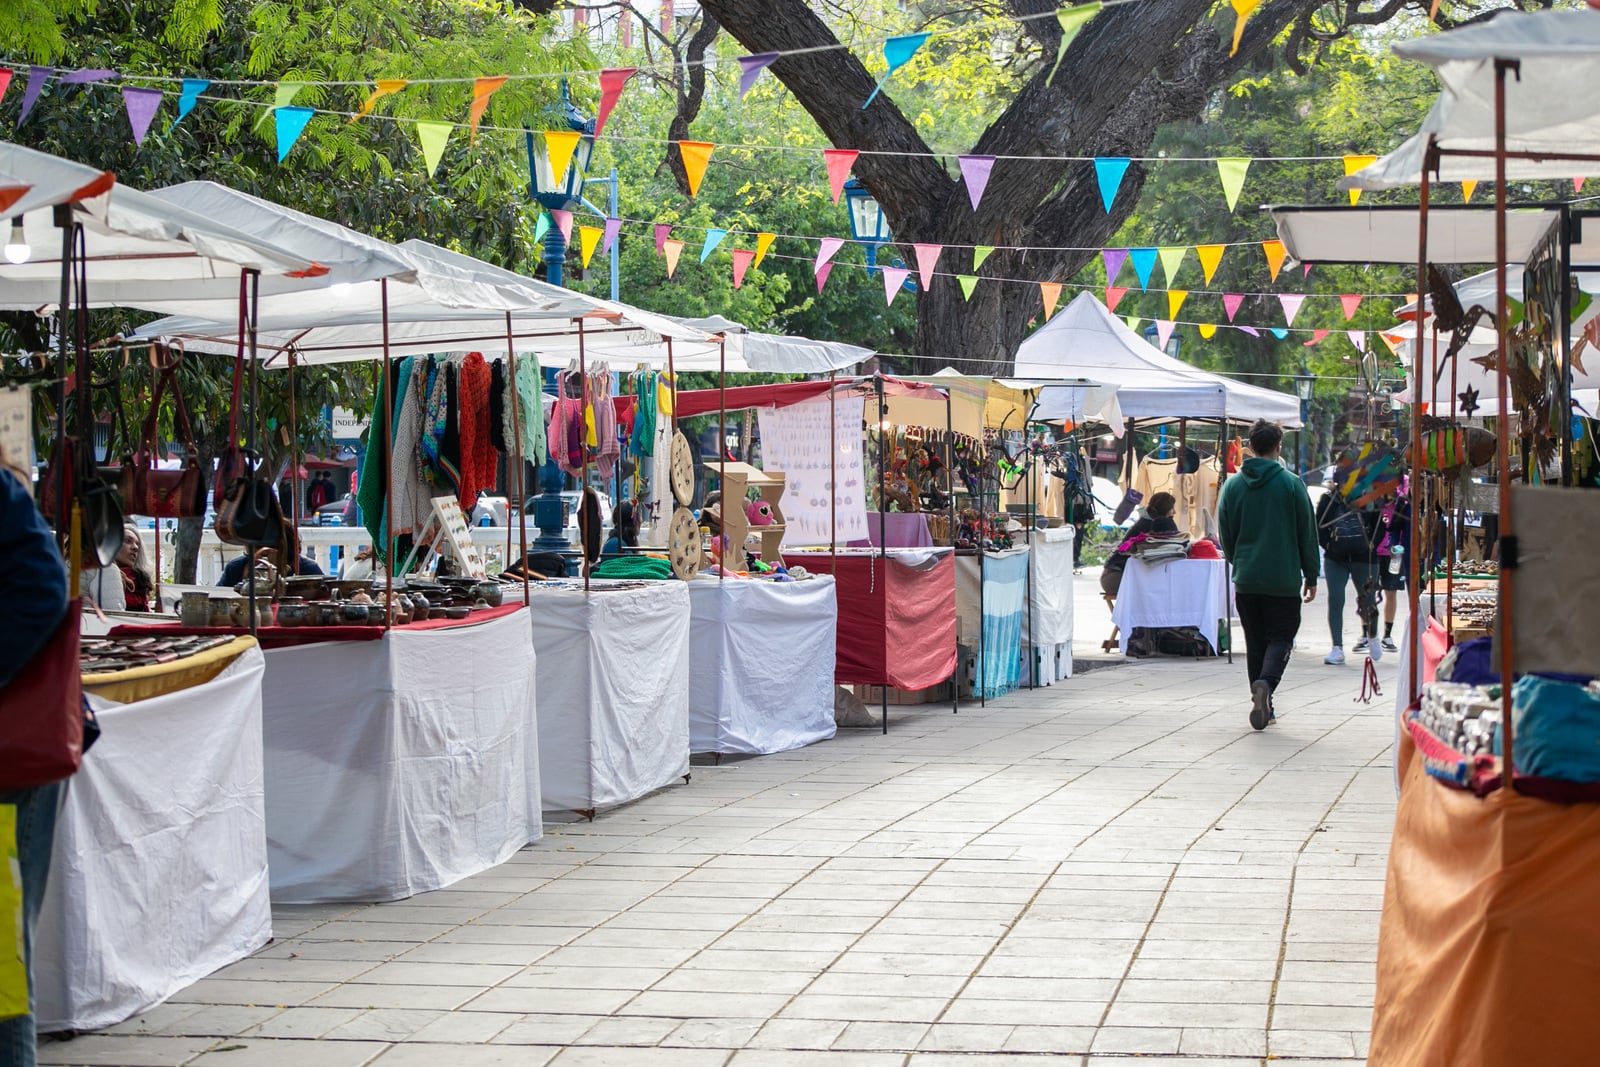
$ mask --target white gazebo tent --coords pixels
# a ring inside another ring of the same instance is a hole
[[[1082,378],[1117,387],[1116,402],[1125,418],[1139,420],[1202,418],[1250,422],[1262,417],[1292,428],[1300,425],[1299,403],[1294,396],[1229,379],[1171,358],[1129,328],[1090,293],[1083,292],[1024,341],[1017,350],[1014,372],[1020,379]],[[1062,402],[1051,387],[1042,389],[1039,404],[1046,410]]]

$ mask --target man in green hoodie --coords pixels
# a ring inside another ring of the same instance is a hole
[[[1319,548],[1312,508],[1303,482],[1284,467],[1279,457],[1284,432],[1279,424],[1259,419],[1251,429],[1249,440],[1253,456],[1245,461],[1238,476],[1227,481],[1219,499],[1219,528],[1223,550],[1233,569],[1236,606],[1245,637],[1251,698],[1250,724],[1259,731],[1275,719],[1271,698],[1288,663],[1301,620],[1301,604],[1314,601],[1319,573]]]

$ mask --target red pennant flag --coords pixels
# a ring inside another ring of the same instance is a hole
[[[479,77],[474,81],[473,96],[469,112],[470,139],[475,141],[478,127],[485,112],[490,98],[508,80],[506,76]]]
[[[1125,287],[1108,286],[1106,290],[1105,303],[1107,307],[1108,311],[1114,312],[1120,301],[1129,290]]]
[[[1329,335],[1330,331],[1325,329],[1313,330],[1313,335],[1311,339],[1303,343],[1303,347],[1310,347],[1319,344],[1323,339]]]
[[[931,286],[935,268],[943,247],[942,245],[918,243],[913,245],[920,282],[924,291],[928,290]]]
[[[637,68],[615,68],[601,71],[599,77],[601,92],[601,99],[596,119],[595,137],[599,137],[628,80],[636,72]]]
[[[3,98],[10,85],[14,72],[10,69],[0,69],[0,98]],[[1581,192],[1581,183],[1579,189]]]
[[[732,253],[733,286],[736,290],[741,287],[747,271],[755,256],[754,250],[744,249],[734,249]]]
[[[854,162],[860,153],[856,150],[828,149],[823,153],[834,204],[838,203]]]
[[[1340,299],[1346,321],[1352,320],[1364,297],[1359,294],[1341,294]]]

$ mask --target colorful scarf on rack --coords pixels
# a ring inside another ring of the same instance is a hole
[[[659,375],[648,371],[636,371],[631,375],[630,390],[635,399],[633,428],[629,443],[630,450],[637,456],[651,456],[653,451],[657,419],[659,384]]]
[[[470,513],[482,491],[493,488],[497,472],[497,458],[490,431],[490,396],[493,377],[490,367],[480,352],[471,352],[465,358],[458,369],[458,399],[457,416],[459,448],[459,478],[457,495],[463,509]]]

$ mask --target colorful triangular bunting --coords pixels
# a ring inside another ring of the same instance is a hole
[[[594,136],[599,137],[627,82],[638,69],[629,67],[601,70],[599,77],[601,98],[596,118]]]
[[[883,51],[888,64],[888,69],[875,87],[862,107],[864,111],[879,94],[883,87],[894,73],[908,62],[929,37],[927,32],[891,37],[884,42]]]
[[[671,232],[672,228],[670,224],[656,223],[654,226],[654,233],[655,243],[658,254],[665,254],[665,244]]]
[[[1165,353],[1175,325],[1172,321],[1164,320],[1156,320],[1157,338],[1157,347]]]
[[[1169,289],[1167,294],[1169,305],[1169,318],[1176,319],[1179,312],[1188,295],[1187,290]]]
[[[163,95],[160,90],[139,88],[125,86],[122,90],[127,114],[136,144],[140,146],[160,106]]]
[[[944,246],[936,244],[917,243],[913,245],[919,280],[924,292],[930,288],[937,263]]]
[[[1158,254],[1164,273],[1166,285],[1170,288],[1188,252],[1188,246],[1168,246],[1158,248]]]
[[[353,123],[370,114],[377,101],[386,96],[396,93],[405,88],[407,84],[407,79],[380,79],[375,81],[373,89],[349,121]],[[187,84],[184,91],[187,92]]]
[[[824,263],[816,270],[815,277],[817,292],[821,293],[831,273],[833,265],[830,261],[830,263]]]
[[[731,252],[732,260],[732,268],[733,286],[736,290],[742,287],[745,276],[755,257],[755,250],[741,249],[736,249]]]
[[[762,72],[780,56],[779,52],[768,52],[738,57],[738,62],[741,68],[739,94],[741,98],[749,92]]]
[[[1054,283],[1040,282],[1041,299],[1043,304],[1045,321],[1049,322],[1058,304],[1063,287],[1061,283]]]
[[[1238,310],[1244,301],[1245,297],[1241,294],[1224,294],[1223,299],[1223,304],[1228,322],[1232,323]]]
[[[1105,293],[1105,303],[1108,311],[1114,312],[1117,306],[1129,290],[1125,287],[1107,286]]]
[[[691,198],[697,193],[715,147],[713,143],[693,141],[679,141],[678,145],[685,171]]]
[[[581,141],[582,134],[576,131],[543,131],[552,177],[558,187],[566,185],[567,172],[575,152]]]
[[[678,265],[684,245],[684,241],[673,239],[663,241],[662,252],[665,259],[667,277],[671,279]]]
[[[1131,163],[1131,159],[1124,157],[1100,157],[1094,159],[1094,168],[1105,211],[1110,212],[1124,176]]]
[[[1286,320],[1286,325],[1292,326],[1299,309],[1307,297],[1303,294],[1278,294],[1278,298],[1282,307]]]
[[[1125,248],[1102,248],[1101,255],[1106,273],[1106,278],[1108,285],[1115,282],[1121,267],[1128,257],[1129,250]]]
[[[604,254],[609,254],[620,232],[623,221],[619,218],[607,218],[604,223],[604,234],[600,251]]]
[[[1221,262],[1226,246],[1220,244],[1196,245],[1196,253],[1202,267],[1205,282],[1209,285]]]
[[[715,249],[726,238],[728,230],[720,228],[707,229],[704,243],[698,260],[703,264]]]
[[[430,178],[435,174],[447,143],[454,128],[454,124],[442,121],[422,120],[415,123],[415,130]],[[568,226],[564,234],[570,237],[570,212],[568,212]]]
[[[570,244],[572,235],[573,223],[573,215],[570,210],[562,209],[551,209],[550,213],[552,221],[562,236],[565,243]],[[444,123],[438,125],[450,125]]]
[[[1061,34],[1056,58],[1045,84],[1050,85],[1060,66],[1067,48],[1083,27],[1104,5],[1099,0],[1081,4],[1056,12]]]
[[[972,295],[979,280],[975,275],[958,275],[957,279],[960,285],[964,300],[970,301]]]
[[[55,72],[53,67],[34,65],[29,68],[28,78],[25,85],[18,122],[19,126],[28,117],[49,78]]]
[[[1342,158],[1346,176],[1353,175],[1376,161],[1377,157],[1373,155],[1347,155]],[[1353,206],[1357,204],[1361,195],[1361,190],[1357,188],[1348,189],[1349,203]]]
[[[854,162],[860,153],[856,150],[842,149],[828,149],[823,152],[830,188],[834,204],[838,203]]]
[[[579,227],[580,258],[583,267],[587,269],[603,235],[603,230],[597,227],[585,225]]]
[[[1262,242],[1263,249],[1269,269],[1271,280],[1275,282],[1287,255],[1286,249],[1282,242],[1274,239]]]
[[[994,251],[994,248],[990,246],[975,246],[973,252],[973,270],[975,274]]]
[[[989,180],[997,157],[990,155],[965,155],[958,157],[958,165],[968,192],[972,210],[977,210]]]
[[[283,162],[313,116],[315,110],[305,107],[277,107],[273,109],[279,164]]]
[[[1198,325],[1198,331],[1202,339],[1211,339],[1217,333],[1217,327],[1215,324],[1203,323]]]
[[[756,235],[756,244],[752,266],[759,267],[766,254],[775,240],[776,234],[769,232],[761,232]]]
[[[1147,290],[1148,286],[1158,255],[1157,248],[1133,248],[1128,252],[1138,278],[1141,290]]]
[[[892,305],[895,297],[901,290],[910,275],[910,270],[906,268],[884,267],[882,272],[886,301],[886,305]]]
[[[814,273],[820,272],[824,266],[828,265],[834,255],[842,248],[845,243],[843,239],[834,237],[826,237],[819,240],[818,253],[814,262]]]
[[[1303,343],[1303,347],[1310,347],[1318,344],[1329,335],[1330,331],[1325,329],[1318,329],[1313,331],[1312,338]]]
[[[1238,157],[1216,159],[1220,179],[1229,211],[1234,211],[1246,179],[1251,162],[1250,158]]]
[[[1351,321],[1363,300],[1362,294],[1341,294],[1340,299],[1345,319]]]
[[[1236,19],[1230,56],[1236,55],[1240,46],[1245,25],[1249,17],[1259,5],[1262,0],[1231,0],[1231,5],[1236,14]]]

